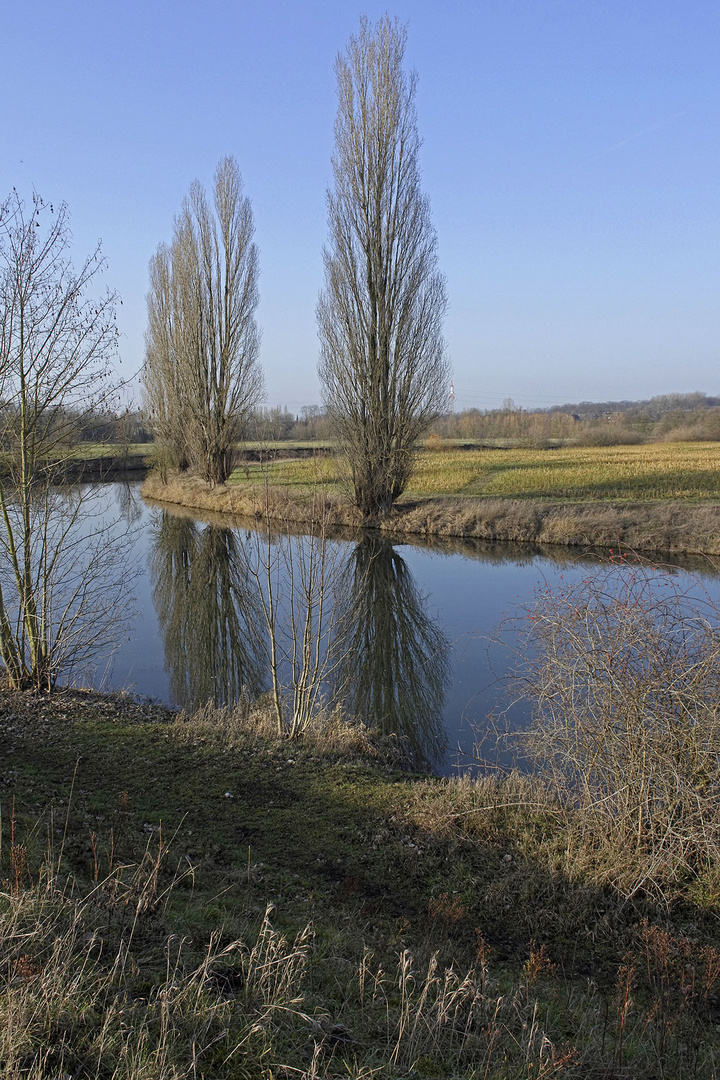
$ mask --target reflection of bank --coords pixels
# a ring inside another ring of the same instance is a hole
[[[263,667],[256,630],[251,624],[252,590],[244,574],[240,541],[231,530],[207,525],[163,512],[153,531],[150,562],[153,597],[164,642],[165,664],[170,680],[170,693],[173,703],[191,711],[210,701],[222,706],[238,700],[243,690],[254,698],[263,689]]]
[[[418,589],[407,565],[388,540],[368,533],[356,547],[348,561],[345,573],[343,606],[342,661],[336,688],[348,714],[376,726],[383,734],[399,737],[417,766],[434,764],[444,755],[447,743],[443,725],[443,705],[450,674],[449,641],[425,611],[425,599]]]

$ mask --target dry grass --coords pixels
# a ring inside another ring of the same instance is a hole
[[[464,537],[484,540],[589,547],[623,547],[636,550],[720,555],[720,505],[691,506],[670,502],[655,504],[554,504],[531,500],[457,499],[453,500],[428,500],[407,509],[401,506],[385,526],[386,531],[428,537]]]
[[[203,511],[262,521],[269,515],[271,520],[283,523],[289,521],[299,525],[312,523],[317,515],[309,473],[307,487],[299,491],[289,489],[293,486],[268,486],[263,482],[244,484],[230,484],[213,488],[198,477],[174,476],[164,484],[158,475],[150,475],[142,486],[142,495],[149,499]],[[360,517],[338,496],[324,491],[323,500],[328,526],[356,525]],[[305,462],[297,462],[302,467]]]
[[[222,943],[222,933],[212,934],[199,963],[188,957],[185,943],[173,936],[158,938],[156,925],[177,877],[162,887],[162,867],[169,852],[161,840],[138,866],[117,865],[79,896],[72,881],[60,878],[54,856],[48,858],[32,882],[26,869],[0,895],[0,950],[3,991],[0,1001],[0,1059],[3,1076],[11,1080],[48,1080],[52,1077],[107,1077],[113,1080],[179,1080],[186,1077],[230,1075],[233,1059],[241,1058],[243,1066],[258,1075],[271,1037],[281,1028],[310,1024],[301,1010],[303,972],[313,937],[308,927],[290,944],[270,924],[270,908],[255,940]],[[11,872],[20,857],[20,844],[10,852]]]
[[[267,694],[264,699],[254,702],[244,699],[230,706],[219,707],[210,702],[193,713],[180,712],[175,718],[173,735],[177,738],[192,744],[207,740],[230,749],[246,744],[248,738],[258,742],[277,740],[277,722],[272,703]],[[365,724],[349,722],[338,709],[330,711],[320,711],[303,731],[301,740],[302,752],[344,756],[361,755],[369,760],[373,759],[395,763],[402,760],[401,751],[394,743],[374,735]]]
[[[305,735],[299,744],[268,737],[275,725],[245,705],[178,718],[116,699],[77,693],[40,700],[24,695],[7,699],[0,729],[7,762],[26,760],[31,790],[46,770],[53,785],[58,754],[71,763],[81,756],[64,853],[37,854],[39,835],[22,838],[5,817],[0,873],[0,1072],[12,1080],[292,1080],[388,1080],[403,1076],[466,1080],[552,1077],[656,1080],[713,1077],[720,1040],[715,1025],[720,976],[716,921],[686,901],[677,914],[592,884],[592,865],[574,857],[580,817],[538,779],[514,775],[450,781],[410,778],[354,757],[361,734]],[[172,808],[184,807],[187,817],[169,845],[155,822],[173,820]],[[104,808],[104,840],[87,831],[98,819],[92,811]],[[269,895],[278,906],[262,918]],[[222,795],[231,776],[234,798]],[[329,862],[343,862],[340,880]]]
[[[539,1004],[531,988],[542,972],[542,962],[530,963],[516,984],[503,993],[491,978],[485,953],[465,972],[439,966],[436,954],[420,969],[408,948],[388,971],[366,947],[345,980],[346,1023],[338,1022],[320,1004],[310,1005],[307,982],[322,979],[320,964],[313,976],[314,931],[308,925],[290,942],[272,927],[270,906],[253,938],[224,943],[222,931],[212,932],[199,962],[192,959],[188,945],[173,935],[157,935],[157,922],[178,877],[164,885],[162,868],[169,851],[162,841],[138,866],[118,865],[79,895],[76,886],[58,876],[55,856],[48,858],[33,881],[28,873],[22,845],[14,844],[10,853],[10,880],[0,895],[0,1061],[7,1080],[41,1080],[69,1076],[83,1080],[100,1076],[115,1080],[298,1076],[311,1080],[341,1074],[359,1078],[429,1067],[439,1076],[452,1061],[454,1072],[482,1068],[481,1076],[501,1078],[512,1061],[513,1075],[551,1077],[563,1075],[579,1060],[575,1048],[557,1048],[543,1029]]]
[[[416,469],[406,496],[460,494],[493,497],[593,500],[717,499],[719,494],[720,446],[716,443],[663,443],[637,446],[581,447],[541,450],[526,449],[437,452],[418,455]]]

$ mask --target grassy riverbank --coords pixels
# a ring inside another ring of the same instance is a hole
[[[689,443],[624,447],[535,450],[421,451],[418,455],[417,469],[410,488],[382,528],[388,534],[449,537],[581,546],[625,547],[658,552],[720,554],[720,445]],[[264,463],[250,463],[235,472],[227,486],[213,491],[196,478],[174,477],[164,484],[155,476],[149,477],[142,491],[147,497],[202,510],[263,517],[267,505],[274,520],[301,524],[312,519],[311,495],[318,482],[323,486],[331,524],[355,526],[359,522],[352,508],[342,498],[338,463],[330,456],[313,460],[277,459]]]
[[[39,699],[5,693],[0,696],[0,774],[3,793],[0,909],[1,1059],[6,1076],[41,1077],[275,1077],[712,1077],[720,1054],[719,880],[689,876],[647,897],[622,895],[575,820],[534,783],[519,779],[446,782],[402,773],[361,732],[338,728],[294,744],[274,739],[262,714],[205,713],[188,719],[123,699],[79,692]]]

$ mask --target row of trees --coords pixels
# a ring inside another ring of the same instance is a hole
[[[321,354],[319,370],[331,429],[347,459],[353,497],[365,521],[386,515],[407,484],[411,472],[413,447],[441,410],[449,375],[441,327],[446,308],[445,284],[437,268],[437,246],[428,203],[420,188],[419,143],[415,105],[416,77],[403,72],[406,31],[386,16],[374,27],[365,19],[336,64],[338,99],[333,162],[334,188],[327,193],[329,240],[324,252],[325,284],[317,309]],[[176,468],[195,467],[212,486],[226,481],[232,469],[235,447],[261,394],[262,382],[258,362],[259,335],[254,318],[258,297],[258,257],[253,238],[253,217],[236,162],[228,156],[216,170],[212,206],[203,188],[195,182],[176,220],[171,245],[160,245],[151,263],[144,383],[146,404],[157,437]]]
[[[514,407],[491,410],[470,409],[459,413],[445,414],[433,424],[432,433],[444,439],[487,440],[508,440],[517,445],[541,446],[561,442],[583,446],[627,445],[653,441],[707,441],[720,439],[720,407],[710,404],[714,399],[709,398],[697,406],[671,408],[657,416],[645,407],[645,403],[627,403],[628,408],[607,413],[596,406],[577,413],[558,408],[531,411]],[[697,395],[686,395],[692,399]]]

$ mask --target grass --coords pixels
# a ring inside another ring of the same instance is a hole
[[[415,473],[402,501],[407,502],[429,497],[481,496],[488,498],[537,499],[564,501],[716,501],[720,495],[720,443],[660,443],[631,446],[593,447],[566,447],[549,450],[517,449],[454,449],[448,440],[446,450],[418,450]],[[234,471],[229,482],[240,489],[268,482],[299,497],[308,492],[319,480],[332,495],[341,493],[341,476],[337,460],[326,451],[332,449],[330,443],[275,443],[269,450],[269,461],[241,463]],[[73,456],[85,460],[122,455],[153,457],[153,444],[82,444],[73,449]],[[303,449],[321,450],[317,456],[283,458],[284,450],[293,453]]]
[[[659,443],[647,445],[556,449],[552,450],[506,449],[418,451],[416,470],[404,497],[405,501],[428,496],[472,496],[583,501],[614,500],[717,500],[720,495],[720,443]],[[318,474],[331,490],[339,484],[339,474],[332,458],[282,460],[236,469],[231,479],[232,483],[260,482],[266,475],[272,484],[296,490],[311,485]]]
[[[489,450],[421,455],[409,495],[442,494],[481,495],[491,497],[536,498],[559,500],[604,500],[717,499],[720,494],[720,446],[716,443],[669,443],[637,446],[570,448],[551,450]]]
[[[676,883],[661,902],[644,895],[629,899],[596,873],[591,852],[583,852],[572,817],[534,782],[517,776],[448,782],[399,772],[383,748],[340,724],[292,744],[271,737],[268,717],[207,709],[195,717],[176,717],[160,708],[81,691],[44,697],[0,695],[2,846],[0,853],[0,1059],[5,1077],[147,1078],[348,1077],[715,1077],[720,1053],[719,882],[713,877]]]
[[[70,456],[84,460],[90,460],[100,457],[111,457],[136,456],[151,458],[154,451],[153,443],[126,443],[104,442],[99,443],[81,442],[74,445]]]
[[[338,464],[334,457],[321,455],[313,458],[279,458],[267,462],[247,462],[235,468],[228,483],[241,486],[247,484],[261,486],[265,484],[266,479],[274,486],[291,490],[295,494],[310,493],[319,482],[329,491],[339,490]]]

